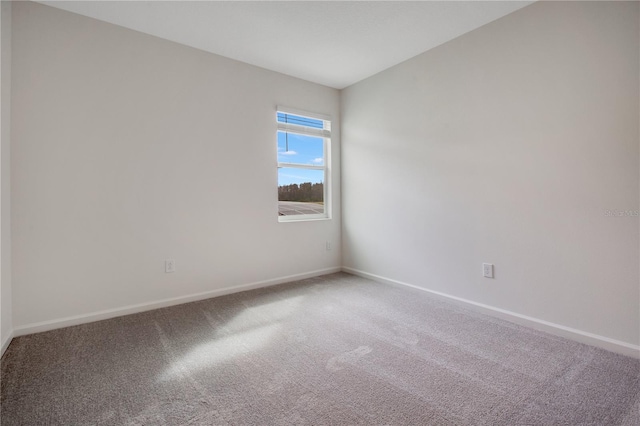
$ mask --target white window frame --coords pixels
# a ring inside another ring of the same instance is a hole
[[[276,138],[277,145],[277,132],[283,132],[294,133],[307,136],[318,137],[323,138],[323,165],[318,165],[283,162],[277,161],[277,169],[284,168],[293,168],[313,170],[320,170],[324,171],[323,196],[324,213],[320,214],[305,214],[280,216],[278,206],[278,222],[294,222],[316,220],[326,220],[331,219],[330,162],[331,138],[331,116],[278,106],[276,113],[276,121],[277,125]],[[278,121],[278,113],[282,113],[295,115],[323,121],[323,129],[309,127],[288,123],[282,123]],[[275,200],[279,203],[277,195]]]

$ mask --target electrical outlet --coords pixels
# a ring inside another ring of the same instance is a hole
[[[487,263],[483,263],[483,276],[489,278],[494,278],[494,265],[492,264]]]
[[[170,273],[175,272],[175,260],[171,259],[167,259],[166,261],[165,259],[165,273]]]
[[[330,251],[332,250],[332,246],[331,242],[327,241],[326,244],[326,251]]]

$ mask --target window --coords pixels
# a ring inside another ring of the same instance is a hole
[[[280,221],[303,220],[329,218],[329,152],[331,132],[331,123],[328,118],[320,115],[279,108],[277,114],[278,198],[278,216]]]

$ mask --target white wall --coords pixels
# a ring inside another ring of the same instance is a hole
[[[637,2],[539,2],[343,90],[342,98],[343,265],[354,270],[413,285],[620,342],[638,346],[640,333],[639,217],[606,217],[605,210],[639,210],[639,6]],[[481,262],[495,263],[495,280],[481,277]]]
[[[11,2],[2,1],[0,5],[0,36],[1,40],[0,53],[0,146],[0,302],[0,355],[2,354],[10,342],[13,327],[12,318],[11,250],[10,191],[10,123],[11,113],[10,109],[11,99]]]
[[[36,3],[14,3],[13,26],[12,182],[14,327],[17,334],[72,323],[61,319],[250,284],[272,283],[289,277],[337,270],[340,266],[339,91],[313,84]],[[276,104],[333,116],[333,220],[284,224],[277,222]],[[163,266],[165,258],[175,258],[177,272],[165,275]],[[337,249],[325,251],[325,241],[331,241]]]

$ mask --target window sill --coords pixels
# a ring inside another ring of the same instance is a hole
[[[324,221],[331,220],[331,217],[326,216],[316,217],[309,217],[309,215],[295,215],[297,216],[291,215],[293,216],[278,216],[278,222],[281,223],[307,222],[314,221]]]

